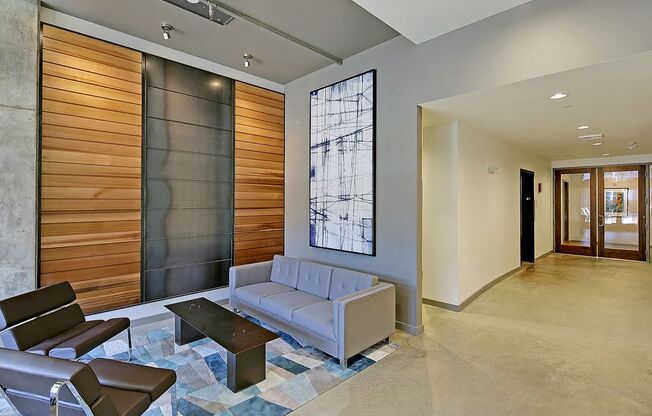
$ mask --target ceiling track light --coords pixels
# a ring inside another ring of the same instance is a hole
[[[251,66],[251,60],[255,59],[254,58],[253,55],[246,53],[244,55],[243,53],[244,65],[247,69],[248,68]]]
[[[630,150],[634,150],[638,148],[638,146],[637,142],[630,142],[626,147],[626,149]]]
[[[169,40],[171,37],[171,33],[174,29],[175,28],[171,25],[166,23],[162,23],[161,26],[162,31],[163,29],[163,36],[164,40]]]
[[[297,38],[279,29],[253,17],[221,1],[215,0],[194,0],[189,3],[201,3],[205,5],[209,8],[209,15],[216,12],[221,12],[229,14],[233,17],[284,38],[296,44],[323,56],[341,65],[343,64],[343,60],[319,48]],[[209,16],[212,21],[214,19]]]

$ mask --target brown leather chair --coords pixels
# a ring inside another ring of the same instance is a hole
[[[84,314],[78,304],[73,304],[76,298],[74,291],[68,282],[63,282],[5,299],[0,301],[0,339],[5,348],[65,359],[77,359],[121,332],[127,330],[129,350],[129,358],[131,358],[131,347],[130,320],[125,318],[86,321]]]
[[[176,376],[175,371],[112,360],[96,359],[86,364],[79,362],[48,357],[0,348],[0,395],[4,397],[18,415],[29,416],[138,416],[144,413],[154,401],[172,387],[172,415],[176,415]]]

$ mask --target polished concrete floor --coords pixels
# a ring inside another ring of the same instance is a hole
[[[561,255],[551,255],[492,288],[461,312],[457,313],[424,306],[425,335],[415,337],[398,334],[391,339],[402,345],[399,350],[366,371],[343,383],[295,411],[291,415],[457,415],[461,416],[480,415],[574,415],[652,415],[652,264]]]

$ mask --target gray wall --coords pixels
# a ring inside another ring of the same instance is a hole
[[[652,46],[652,2],[648,0],[535,0],[524,5],[416,46],[403,37],[398,37],[346,60],[343,65],[332,65],[288,84],[286,90],[286,254],[374,273],[397,286],[397,318],[399,327],[414,333],[421,331],[421,277],[419,225],[420,151],[416,106],[429,101],[606,61],[649,50]],[[309,91],[370,69],[377,68],[377,257],[367,257],[309,247],[308,195],[309,135]]]
[[[38,0],[1,0],[0,5],[0,299],[35,288],[36,284],[36,172],[37,150],[37,87],[38,19]]]

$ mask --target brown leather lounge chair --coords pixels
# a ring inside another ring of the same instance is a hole
[[[69,282],[62,282],[0,301],[0,339],[5,348],[65,359],[77,359],[126,329],[128,338],[129,358],[131,358],[131,347],[130,320],[125,318],[86,321],[84,314],[78,304],[71,304],[77,298]]]
[[[35,355],[24,352],[0,348],[0,393],[20,416],[138,416],[144,413],[155,399],[161,396],[172,386],[172,415],[176,415],[176,373],[168,369],[154,368],[136,364],[104,359],[95,359],[86,364],[79,362]]]

